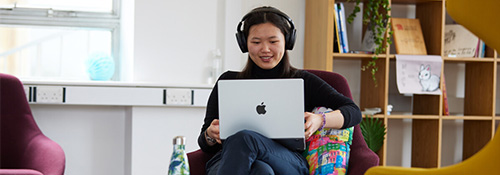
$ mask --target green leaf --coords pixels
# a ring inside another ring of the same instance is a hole
[[[374,116],[369,115],[368,117],[364,118],[364,119],[360,124],[361,131],[365,140],[365,141],[370,149],[375,152],[378,152],[382,146],[386,133],[386,128],[383,122],[377,118],[372,117]]]
[[[389,0],[368,0],[364,1],[363,18],[363,24],[368,25],[368,28],[374,33],[373,37],[375,45],[374,57],[372,57],[372,61],[376,60],[378,55],[385,52],[387,47],[389,47],[391,43],[390,37],[392,36],[392,31],[389,31],[389,36],[386,38],[385,34],[386,26],[390,26],[390,23],[387,23],[391,17],[390,14],[391,9]],[[362,66],[362,71],[368,70],[369,67],[373,67],[370,71],[376,88],[377,87],[377,83],[375,74],[378,70],[374,62],[369,62],[368,65]],[[347,20],[351,24],[357,13],[361,11],[360,6],[361,0],[356,0],[356,3],[354,9],[349,16]],[[384,45],[384,40],[386,40],[388,44]],[[355,0],[346,0],[348,3]],[[387,12],[385,13],[379,13],[381,12]]]

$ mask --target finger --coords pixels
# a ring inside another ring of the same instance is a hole
[[[305,129],[308,129],[312,126],[312,122],[309,120],[305,122]]]
[[[219,125],[219,120],[218,119],[214,119],[211,124],[212,125]]]
[[[305,136],[307,140],[310,136],[311,138],[312,133],[309,129],[307,131],[306,129]]]
[[[313,113],[307,112],[305,112],[304,115],[305,118],[308,118],[313,115]]]
[[[220,137],[220,135],[218,132],[215,136],[215,138],[217,142],[217,143],[222,144]]]

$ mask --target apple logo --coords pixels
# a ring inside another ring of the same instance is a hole
[[[260,105],[257,105],[256,110],[259,115],[264,115],[266,112],[265,108],[266,106],[263,101]]]

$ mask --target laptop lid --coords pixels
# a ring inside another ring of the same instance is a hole
[[[304,125],[304,88],[302,79],[254,79],[250,80],[246,80],[219,80],[218,86],[220,138],[223,140],[241,130],[250,130],[255,131],[267,137],[278,141],[290,149],[297,150],[305,150]]]

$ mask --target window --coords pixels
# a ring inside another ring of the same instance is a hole
[[[111,76],[110,80],[119,80],[120,60],[119,50],[120,46],[120,0],[0,0],[0,47],[0,72],[15,75],[22,79],[65,80],[75,80],[82,81],[94,79],[92,74],[102,74],[106,73]]]

